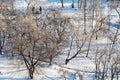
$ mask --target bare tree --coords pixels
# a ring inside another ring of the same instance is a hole
[[[55,55],[59,55],[58,54],[62,46],[66,44],[66,43],[69,39],[68,32],[70,24],[71,26],[70,19],[63,17],[61,13],[57,10],[51,10],[47,12],[46,11],[46,15],[43,21],[46,21],[41,23],[43,23],[42,30],[46,33],[44,34],[50,35],[44,38],[44,42],[48,51],[50,60],[50,65],[52,61],[52,60]]]
[[[96,70],[95,75],[96,73],[96,79],[100,80],[99,79],[105,80],[106,76],[107,76],[108,66],[109,61],[111,57],[112,56],[110,56],[106,53],[107,49],[103,49],[105,50],[101,52],[103,53],[100,52],[99,54],[97,53],[95,57]]]
[[[42,37],[43,37],[40,32],[35,23],[32,17],[30,16],[18,16],[16,19],[16,24],[15,22],[13,27],[10,28],[12,28],[12,32],[10,34],[9,40],[9,44],[11,44],[11,46],[13,53],[15,50],[16,54],[21,55],[27,68],[29,72],[29,76],[32,80],[33,79],[33,75],[35,70],[36,65],[38,62],[39,61],[42,59],[40,58],[44,59],[43,54],[44,49],[44,45],[42,39],[43,41]]]
[[[6,29],[0,29],[0,53],[1,55],[3,51],[2,51],[4,47],[6,42],[5,42],[7,37],[7,33]],[[3,26],[3,25],[2,24],[2,26]],[[4,25],[4,27],[5,27],[5,26]]]
[[[70,56],[71,52],[69,52],[67,57],[65,61],[65,65],[66,64],[73,59],[77,57],[77,55],[81,53],[87,51],[82,49],[83,48],[86,41],[87,37],[82,37],[83,39],[82,40],[78,39],[76,35],[74,35],[77,40],[78,40],[77,47],[77,49],[73,56]],[[70,51],[72,46],[72,45],[74,41],[73,40],[73,39],[72,39],[71,45],[70,46]],[[73,37],[71,38],[73,38],[75,38]]]
[[[2,51],[5,44],[7,34],[6,29],[7,25],[6,21],[2,21],[6,19],[1,19],[0,17],[0,23],[1,21],[0,28],[0,54],[2,54]],[[3,15],[2,17],[4,18]]]
[[[110,45],[106,45],[104,48],[97,50],[95,51],[97,51],[95,57],[95,61],[96,69],[95,73],[96,75],[96,79],[100,80],[98,79],[106,80],[108,77],[108,75],[110,80],[118,79],[119,78],[118,74],[119,76],[119,70],[120,72],[119,67],[119,60],[120,60],[118,56],[119,54],[119,49],[117,48],[118,46],[118,44],[116,44],[111,43]],[[114,36],[113,38],[115,38]],[[116,41],[114,42],[116,43]]]
[[[64,0],[60,0],[61,2],[62,8],[64,8]]]
[[[86,0],[84,0],[84,34],[87,34],[86,29],[86,8],[87,10],[86,6],[87,2],[86,4]]]
[[[0,1],[0,5],[1,3],[0,8],[0,14],[1,12],[0,17],[0,24],[1,22],[0,27],[0,54],[2,54],[3,50],[3,49],[5,46],[7,42],[7,36],[8,38],[7,34],[8,36],[8,31],[7,31],[9,26],[10,26],[11,19],[8,17],[12,16],[7,14],[9,14],[9,7],[11,6],[7,5],[11,2],[4,0],[6,1]]]

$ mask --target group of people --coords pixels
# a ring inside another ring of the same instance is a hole
[[[32,10],[33,15],[34,13],[38,14],[42,14],[42,8],[43,7],[39,6],[39,11],[35,10],[35,7],[33,5]]]

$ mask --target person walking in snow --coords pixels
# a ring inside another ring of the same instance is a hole
[[[41,15],[42,12],[42,7],[40,5],[39,9]]]
[[[35,7],[33,5],[32,10],[33,15],[35,11]]]

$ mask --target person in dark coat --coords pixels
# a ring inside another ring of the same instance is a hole
[[[39,9],[41,15],[42,12],[42,7],[40,5]]]
[[[35,8],[36,7],[32,7],[32,12],[34,15]]]

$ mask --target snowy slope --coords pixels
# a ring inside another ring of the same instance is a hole
[[[85,76],[83,76],[84,80],[89,79],[87,80],[92,80],[93,78],[88,76],[92,75],[91,76],[93,75],[85,72],[84,74],[84,71],[93,71],[94,65],[89,59],[79,58],[77,61],[76,59],[71,61],[68,65],[63,65],[53,64],[52,66],[48,66],[50,65],[45,63],[39,64],[41,65],[37,67],[34,75],[34,80],[64,80],[66,77],[66,80],[79,80],[78,76],[77,75],[79,74],[75,73],[79,70],[83,72],[78,73]],[[28,80],[28,73],[23,61],[15,58],[9,57],[3,56],[5,55],[0,55],[0,80]]]
[[[44,63],[37,67],[37,69],[35,73],[35,80],[64,80],[66,77],[66,80],[79,80],[78,75],[77,77],[78,73],[79,73],[84,76],[84,80],[93,80],[94,76],[95,66],[94,61],[88,58],[84,57],[82,57],[76,58],[71,61],[66,65],[64,63],[65,59],[67,55],[61,55],[54,59],[53,64],[54,65],[50,66],[46,63]],[[26,69],[23,61],[17,60],[16,58],[11,59],[7,57],[3,56],[5,55],[0,55],[0,80],[28,80],[28,76],[27,69]],[[61,9],[61,5],[60,0],[48,0],[48,2],[44,2],[46,0],[42,0],[43,2],[44,3],[38,3],[38,5],[40,5],[45,9],[49,9],[51,6],[51,8],[55,7],[56,8],[60,8],[65,16],[74,16],[72,15],[80,13],[78,12],[77,12],[76,8],[74,9],[71,8],[71,3],[69,3],[73,0],[64,0],[65,4],[63,4],[67,7]],[[16,2],[14,4],[15,9],[23,9],[23,10],[27,8],[28,2],[24,0],[16,0]],[[102,44],[105,44],[110,42],[111,41],[106,38],[103,38],[103,37],[98,40],[94,42],[99,44],[101,45],[97,45],[101,47]],[[106,5],[105,8],[106,11],[104,12],[105,16],[109,13],[107,11],[108,9]],[[114,32],[117,30],[111,27],[112,32]],[[112,21],[116,21],[116,18],[114,17],[113,16]],[[111,14],[116,15],[115,11],[111,11],[114,12]],[[77,15],[76,17],[78,17]]]

